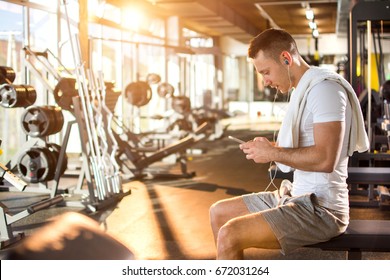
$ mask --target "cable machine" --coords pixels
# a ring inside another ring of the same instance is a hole
[[[361,108],[366,109],[367,115],[367,130],[370,142],[372,142],[372,122],[377,120],[371,120],[372,110],[372,96],[373,94],[371,86],[372,81],[371,66],[373,63],[371,55],[373,46],[376,61],[379,85],[383,84],[385,81],[384,73],[383,52],[381,45],[381,34],[390,30],[390,1],[385,1],[367,2],[359,1],[352,9],[350,15],[349,42],[349,61],[350,65],[349,72],[350,82],[360,99],[367,98],[367,108]],[[377,98],[373,100],[377,103],[380,102]],[[356,72],[360,68],[360,75]]]

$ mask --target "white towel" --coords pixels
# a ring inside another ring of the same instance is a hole
[[[316,67],[311,67],[302,77],[297,87],[292,94],[288,109],[281,125],[277,141],[278,146],[288,148],[293,148],[298,147],[299,139],[299,127],[303,111],[305,107],[307,96],[313,86],[324,80],[330,80],[335,81],[342,85],[348,94],[348,96],[352,109],[352,120],[349,143],[348,155],[351,156],[355,151],[362,152],[369,150],[369,140],[365,128],[364,121],[358,98],[351,85],[341,76],[333,71]],[[283,172],[289,172],[294,170],[290,167],[277,162],[276,163],[279,169]]]

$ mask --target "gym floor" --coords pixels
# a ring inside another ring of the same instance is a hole
[[[197,174],[192,178],[165,179],[131,180],[126,181],[123,186],[124,191],[130,190],[131,194],[123,197],[118,203],[88,214],[85,209],[73,206],[61,207],[54,206],[37,212],[15,222],[11,225],[14,232],[24,232],[27,237],[43,226],[51,218],[68,211],[86,213],[93,219],[98,221],[106,232],[118,239],[131,250],[136,259],[147,260],[202,260],[215,259],[215,247],[209,223],[209,207],[218,200],[265,189],[270,181],[268,174],[269,164],[257,164],[246,160],[236,143],[225,137],[221,139],[199,143],[194,148],[203,153],[192,154],[188,166],[189,172],[193,171]],[[345,259],[345,252],[328,252],[313,248],[301,248],[288,255],[283,255],[277,250],[250,249],[245,252],[245,259],[299,259],[310,260]],[[270,122],[233,122],[229,127],[227,134],[247,140],[260,135],[272,138],[278,123]],[[17,192],[1,191],[0,201],[15,213],[23,210],[26,206],[45,197],[47,194],[36,192]],[[390,219],[390,210],[382,210],[377,207],[351,207],[351,219]],[[390,259],[390,253],[363,253],[363,259]],[[60,182],[60,189],[65,189],[75,185],[78,179],[62,178]],[[172,173],[179,173],[179,165],[168,165],[163,168]],[[160,162],[155,169],[161,168]],[[271,185],[268,190],[274,190]],[[364,196],[356,199],[366,199]],[[281,183],[276,179],[275,184]]]

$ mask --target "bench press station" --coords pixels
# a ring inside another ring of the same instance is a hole
[[[305,247],[316,248],[327,251],[346,251],[346,259],[351,260],[362,259],[362,252],[390,252],[390,220],[351,220],[346,232],[328,241],[307,246]],[[390,168],[366,167],[349,167],[347,183],[352,184],[379,184],[390,183]],[[293,180],[293,172],[284,173],[277,169],[276,165],[272,165],[269,170],[270,177],[273,178]]]

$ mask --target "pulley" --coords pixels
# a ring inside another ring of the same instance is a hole
[[[185,96],[175,96],[173,97],[172,98],[172,109],[176,112],[182,114],[184,114],[190,112],[191,108],[191,103],[189,98]]]
[[[9,84],[13,83],[15,79],[16,75],[14,70],[13,69],[13,68],[5,66],[0,66],[0,84],[8,83]]]
[[[56,166],[56,159],[54,154],[48,148],[44,147],[32,147],[23,153],[22,153],[18,160],[17,168],[21,176],[26,182],[35,183],[50,181],[54,178]]]
[[[138,82],[133,82],[128,85],[125,89],[125,95],[129,103],[135,106],[140,107],[145,105],[151,100],[152,96],[152,91],[148,83],[143,81],[136,81]]]
[[[166,82],[162,82],[164,83],[160,83],[157,88],[157,92],[160,97],[164,98],[168,97],[173,96],[174,92],[174,87],[170,84]]]
[[[74,78],[64,77],[65,78],[61,78],[55,87],[53,92],[55,101],[56,101],[57,105],[61,107],[62,109],[70,111],[73,111],[73,102],[72,98],[75,96],[78,96],[78,91],[76,87],[76,81]]]
[[[22,107],[26,107],[30,106],[35,103],[37,97],[35,89],[31,86],[27,85],[20,85],[4,84],[0,86],[0,104],[2,107],[9,108]]]
[[[62,130],[64,122],[64,118],[61,107],[47,105],[49,106],[32,106],[28,107],[22,115],[21,120],[22,128],[26,134],[32,137],[43,137],[57,133]]]

